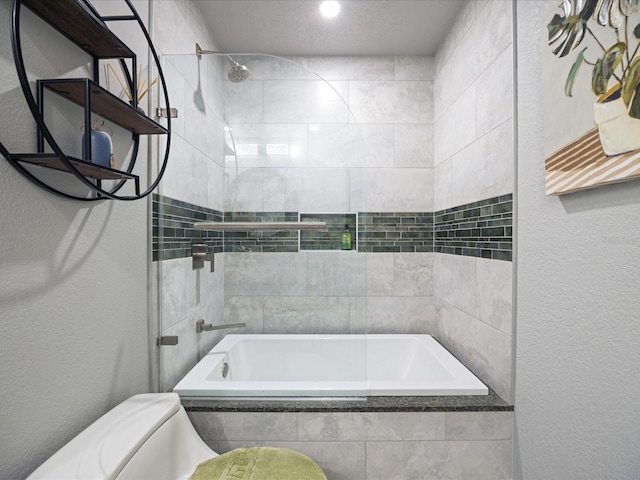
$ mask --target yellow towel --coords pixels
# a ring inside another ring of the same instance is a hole
[[[317,464],[307,456],[285,448],[260,447],[236,449],[202,463],[197,468],[189,480],[328,480]]]

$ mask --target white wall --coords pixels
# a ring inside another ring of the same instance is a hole
[[[547,197],[544,193],[544,148],[540,48],[540,36],[549,19],[548,10],[559,3],[550,0],[517,2],[518,96],[518,257],[517,292],[518,316],[516,342],[516,443],[515,472],[526,480],[637,479],[640,471],[640,416],[638,412],[640,393],[640,275],[637,264],[640,257],[640,185],[637,181],[559,197]]]
[[[0,350],[0,479],[22,479],[76,434],[106,411],[129,396],[149,389],[149,373],[147,323],[147,201],[82,203],[53,196],[26,180],[5,159],[0,159],[0,322],[2,343]],[[9,2],[0,2],[0,108],[2,112],[0,139],[14,151],[28,151],[35,146],[33,123],[18,85],[10,49]],[[23,31],[26,41],[25,55],[39,71],[64,74],[86,60],[79,59],[67,42],[59,42],[57,34],[41,29]],[[56,57],[46,56],[31,40],[32,36],[44,41],[47,51],[63,48]],[[148,14],[144,3],[137,3],[142,17]]]
[[[434,85],[434,211],[442,210],[512,193],[514,180],[512,15],[510,0],[469,0],[465,5],[436,55],[436,75]],[[511,402],[512,346],[511,327],[512,262],[457,255],[434,253],[433,283],[439,340],[507,401]]]

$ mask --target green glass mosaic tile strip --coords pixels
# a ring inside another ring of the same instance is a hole
[[[191,255],[191,244],[195,241],[206,243],[214,252],[296,252],[300,250],[334,250],[340,248],[340,236],[347,222],[352,234],[352,246],[360,252],[435,252],[512,261],[512,245],[513,197],[509,194],[434,212],[361,212],[357,214],[318,214],[302,213],[300,220],[314,220],[327,222],[327,231],[303,231],[298,246],[298,231],[274,231],[270,230],[241,232],[230,231],[224,232],[193,230],[193,222],[294,222],[299,220],[297,212],[222,212],[157,195],[153,195],[153,261],[187,257]]]
[[[359,227],[358,231],[359,251],[364,252],[431,252],[433,247],[433,214],[429,212],[414,212],[382,213],[368,212],[359,214]]]
[[[435,252],[510,261],[512,260],[512,227],[513,205],[512,194],[496,197],[435,212],[434,237],[433,247]]]
[[[198,231],[193,228],[193,223],[204,221],[222,221],[223,216],[222,212],[173,199],[169,197],[153,194],[152,199],[152,228],[153,232],[152,257],[154,261],[191,257],[191,245],[195,242],[207,244],[210,250],[217,253],[223,251],[223,237],[221,232]]]

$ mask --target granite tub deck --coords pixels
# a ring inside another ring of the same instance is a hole
[[[512,446],[513,408],[491,390],[487,396],[395,397],[369,397],[365,399],[315,399],[311,400],[261,399],[181,399],[195,428],[208,445],[220,454],[236,448],[266,445],[293,449],[315,459],[330,480],[413,480],[434,478],[487,480],[512,479]]]
[[[485,396],[388,396],[345,398],[341,399],[331,398],[296,399],[276,398],[253,399],[249,398],[222,399],[208,398],[182,398],[181,402],[188,412],[448,412],[513,411],[514,407],[508,404],[489,387],[489,394]]]

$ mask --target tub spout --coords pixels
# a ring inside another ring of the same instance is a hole
[[[215,326],[211,324],[205,324],[205,319],[201,319],[196,322],[196,333],[200,333],[204,331],[220,330],[246,327],[246,323],[242,322],[243,323],[224,324]]]

